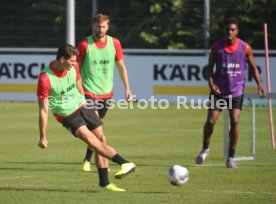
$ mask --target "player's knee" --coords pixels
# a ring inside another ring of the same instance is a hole
[[[211,128],[215,125],[215,121],[213,120],[207,120],[205,124],[205,126],[209,127],[207,128]]]
[[[230,125],[231,129],[235,129],[238,128],[239,124],[239,120],[237,119],[233,119],[230,121]]]
[[[98,136],[98,138],[101,142],[106,143],[106,138],[104,134],[105,133],[100,133]]]
[[[90,135],[91,134],[87,134],[90,132],[86,131],[85,131],[81,128],[80,128],[76,131],[75,135],[80,139],[85,140],[83,141],[88,141],[88,139]]]
[[[87,135],[85,134],[80,131],[76,131],[75,135],[80,139],[87,141]]]
[[[106,138],[102,128],[102,127],[103,126],[99,127],[93,130],[92,132],[97,138],[99,140],[104,143],[106,143]]]

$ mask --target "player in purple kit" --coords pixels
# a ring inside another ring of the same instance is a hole
[[[237,166],[234,161],[234,157],[239,137],[239,119],[241,110],[242,110],[246,71],[246,64],[248,63],[251,72],[258,87],[258,92],[261,97],[265,96],[265,92],[263,88],[258,70],[254,62],[254,58],[252,48],[244,41],[237,37],[238,33],[238,22],[234,19],[227,19],[225,23],[225,37],[214,43],[210,53],[207,71],[207,77],[210,89],[210,99],[215,100],[210,102],[215,105],[214,107],[209,107],[208,112],[207,119],[204,126],[203,133],[203,147],[196,159],[196,164],[202,164],[208,155],[209,151],[209,144],[214,126],[222,109],[225,108],[229,109],[230,122],[228,158],[226,162],[226,167],[231,168],[236,168]],[[222,107],[216,106],[216,102],[219,100],[223,100],[227,107]],[[214,65],[216,65],[216,70],[213,72]]]

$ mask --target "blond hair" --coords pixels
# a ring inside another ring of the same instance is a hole
[[[110,22],[110,20],[108,15],[105,15],[100,13],[98,14],[94,17],[92,22],[93,24],[97,23],[101,23],[105,21],[107,21],[108,25]]]

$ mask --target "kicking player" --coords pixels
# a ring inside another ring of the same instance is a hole
[[[95,151],[95,162],[98,169],[99,181],[99,186],[104,190],[122,192],[126,190],[118,187],[116,185],[109,182],[108,175],[108,159],[120,165],[121,169],[115,174],[115,178],[121,178],[134,171],[136,166],[119,155],[114,148],[106,144],[106,139],[102,127],[102,123],[94,111],[87,109],[81,79],[78,66],[76,59],[79,51],[73,45],[65,44],[58,49],[56,59],[43,69],[39,77],[37,94],[39,106],[39,132],[40,136],[39,143],[39,147],[44,148],[48,147],[48,141],[46,135],[46,130],[48,118],[48,108],[53,113],[57,120],[75,136],[85,142],[89,147]]]

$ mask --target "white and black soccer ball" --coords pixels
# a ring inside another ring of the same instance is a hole
[[[181,165],[177,164],[178,165],[174,165],[171,167],[170,168],[168,172],[168,179],[171,184],[175,186],[179,186],[182,185],[188,181],[189,177],[189,172],[186,167],[185,167]]]

